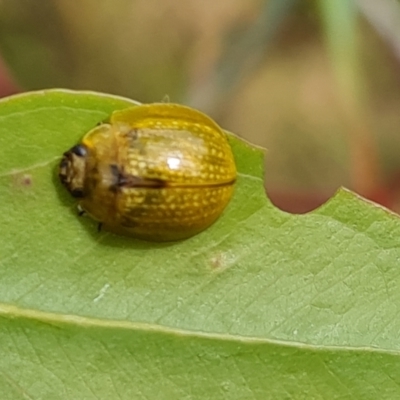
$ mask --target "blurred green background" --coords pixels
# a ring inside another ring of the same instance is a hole
[[[339,186],[345,186],[396,211],[400,210],[400,3],[396,0],[184,0],[0,0],[0,96],[31,90],[57,87],[100,91],[129,97],[142,102],[169,101],[183,103],[202,110],[217,120],[224,128],[268,149],[266,165],[266,189],[273,202],[285,210],[303,212],[314,208],[330,197]]]

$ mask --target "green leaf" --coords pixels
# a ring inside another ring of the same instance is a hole
[[[290,215],[275,208],[264,194],[262,174],[262,152],[232,136],[230,140],[237,160],[239,177],[234,198],[221,218],[208,230],[188,240],[176,243],[154,244],[97,231],[95,221],[77,217],[74,201],[58,181],[56,170],[61,154],[77,142],[83,134],[116,110],[132,105],[130,100],[100,94],[57,90],[32,93],[4,99],[0,102],[0,238],[0,392],[8,399],[165,399],[335,399],[392,399],[400,397],[400,321],[397,317],[400,306],[400,224],[399,217],[344,190],[324,206],[308,215]]]

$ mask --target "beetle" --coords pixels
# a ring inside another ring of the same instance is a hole
[[[108,122],[100,124],[86,134],[79,143],[63,154],[59,167],[59,178],[73,197],[77,198],[79,208],[101,223],[102,227],[112,232],[152,241],[173,241],[188,238],[206,229],[219,217],[232,197],[237,173],[232,151],[225,133],[211,118],[193,108],[171,103],[153,103],[135,106],[113,112]]]

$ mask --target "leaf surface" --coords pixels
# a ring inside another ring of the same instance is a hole
[[[57,166],[61,155],[79,140],[87,131],[110,115],[112,111],[135,104],[127,99],[93,93],[52,90],[11,97],[0,102],[0,228],[0,348],[4,351],[0,360],[0,393],[7,393],[10,399],[186,398],[291,399],[393,399],[400,395],[400,321],[397,317],[400,304],[400,222],[398,216],[343,189],[323,207],[307,215],[290,215],[275,208],[264,194],[262,170],[263,153],[230,135],[239,173],[234,198],[221,218],[205,232],[182,242],[161,244],[144,242],[97,231],[95,222],[88,218],[78,218],[74,201],[57,180]]]

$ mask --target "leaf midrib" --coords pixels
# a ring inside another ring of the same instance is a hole
[[[176,336],[197,338],[253,345],[257,344],[262,345],[268,345],[294,348],[311,351],[352,352],[366,352],[398,356],[400,355],[400,350],[385,349],[367,346],[346,346],[316,345],[300,342],[274,339],[257,337],[205,332],[174,328],[158,324],[117,320],[93,318],[69,314],[54,313],[41,311],[33,309],[27,309],[4,303],[0,303],[0,318],[27,319],[52,325],[67,325],[91,328],[103,328],[159,333]]]

